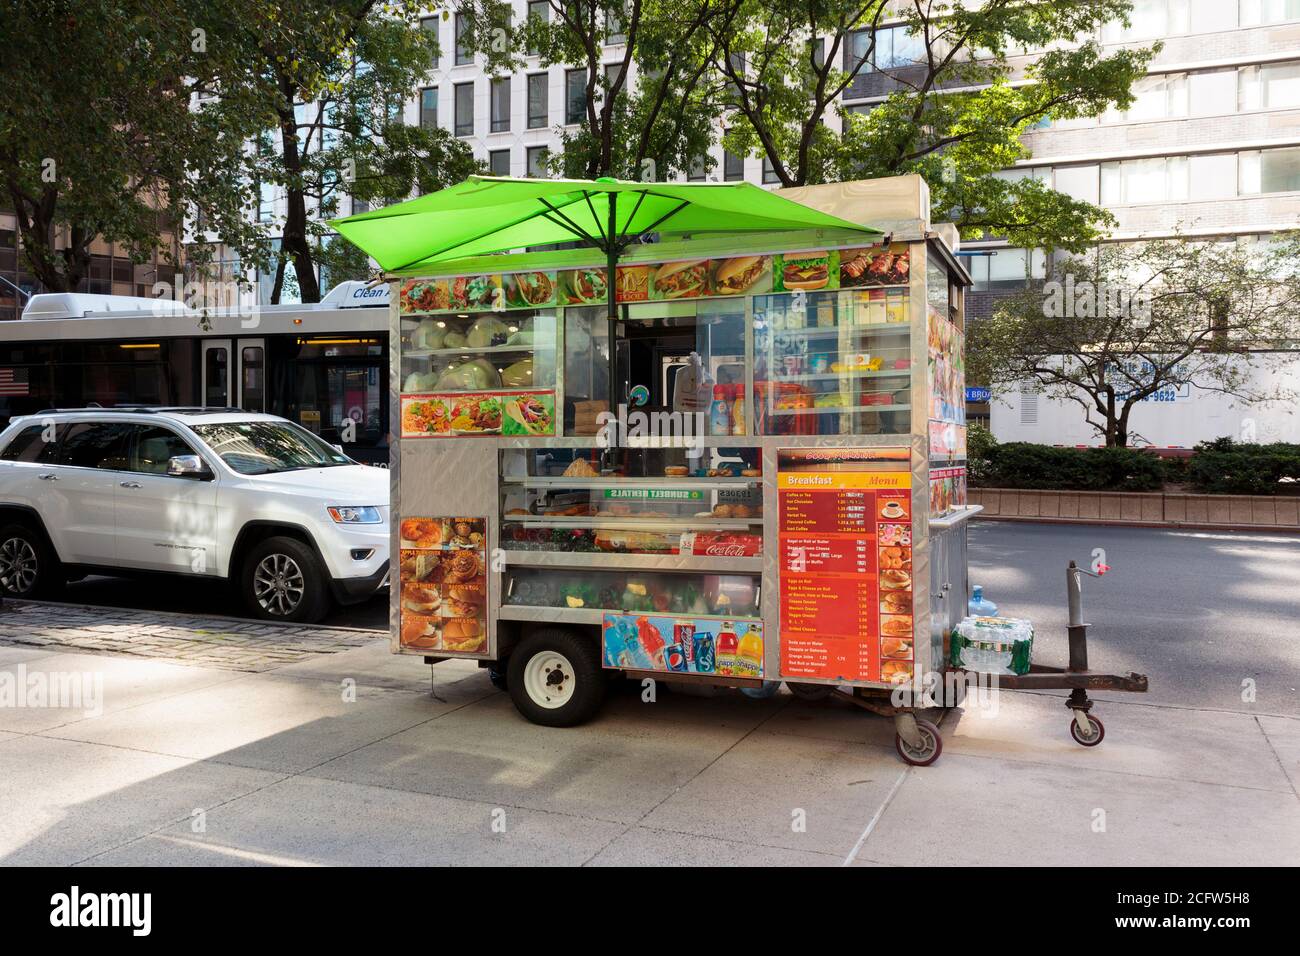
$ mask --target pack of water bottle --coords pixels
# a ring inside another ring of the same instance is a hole
[[[1034,630],[1031,622],[1024,619],[977,615],[968,615],[952,630],[950,660],[952,666],[981,673],[1009,675],[1020,675],[1029,672]]]

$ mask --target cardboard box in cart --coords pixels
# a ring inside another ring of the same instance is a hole
[[[953,252],[955,232],[928,223],[929,196],[922,179],[911,176],[783,191],[785,197],[875,231],[830,227],[676,237],[621,248],[612,275],[599,248],[488,255],[414,267],[393,275],[391,388],[401,423],[390,466],[400,577],[392,589],[395,653],[482,660],[530,720],[562,726],[591,716],[604,693],[603,671],[743,687],[784,680],[804,693],[839,686],[885,695],[895,684],[944,669],[944,636],[965,612],[966,581],[963,296],[969,278]]]

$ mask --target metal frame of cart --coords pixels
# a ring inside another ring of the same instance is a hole
[[[628,613],[625,607],[519,604],[505,600],[517,575],[526,571],[547,580],[598,578],[614,573],[665,574],[678,583],[696,576],[750,576],[757,584],[751,618],[760,621],[763,641],[761,677],[623,667],[624,676],[754,687],[784,679],[806,696],[848,685],[856,701],[897,717],[900,754],[911,763],[929,763],[941,748],[936,729],[931,742],[909,708],[887,704],[893,682],[789,673],[782,665],[778,468],[780,452],[903,449],[910,519],[911,670],[914,675],[944,671],[947,635],[966,610],[966,522],[978,509],[959,504],[931,517],[931,471],[964,467],[963,441],[934,457],[927,351],[932,312],[962,329],[968,275],[954,254],[955,229],[929,224],[929,192],[918,176],[781,191],[789,198],[850,221],[871,223],[889,244],[906,244],[911,266],[905,282],[906,320],[876,327],[833,324],[802,331],[838,342],[843,354],[856,342],[888,342],[908,359],[905,367],[878,370],[892,377],[906,401],[888,404],[797,408],[790,412],[861,424],[837,433],[755,434],[756,414],[776,410],[769,390],[756,408],[756,361],[764,359],[768,381],[775,379],[773,333],[756,333],[760,299],[749,294],[710,301],[743,316],[743,435],[706,435],[694,440],[712,463],[723,449],[745,449],[758,476],[599,476],[579,478],[533,474],[529,462],[548,452],[595,448],[593,436],[564,433],[568,308],[552,308],[554,328],[543,344],[530,343],[530,375],[543,365],[553,394],[554,436],[467,435],[394,439],[391,459],[393,552],[402,561],[417,559],[402,549],[403,518],[418,516],[482,518],[482,532],[465,523],[458,545],[479,534],[485,578],[485,645],[471,652],[425,645],[403,638],[403,585],[392,587],[393,652],[420,655],[432,663],[453,658],[475,658],[502,682],[508,661],[512,696],[559,693],[581,670],[565,654],[585,654],[575,642],[594,640],[604,662],[600,631],[610,613]],[[402,385],[411,359],[436,358],[441,349],[411,349],[411,336],[420,318],[402,312],[400,287],[414,277],[434,282],[469,276],[602,267],[606,263],[592,248],[491,255],[391,272],[392,407],[402,409]],[[529,508],[556,490],[593,493],[626,487],[701,490],[713,500],[724,490],[744,487],[758,493],[742,517],[571,514],[554,517],[504,505],[509,492],[542,495]],[[761,531],[761,556],[523,550],[509,546],[518,527],[654,532]],[[877,241],[850,230],[822,228],[749,235],[703,237],[622,248],[618,266],[863,247]],[[627,302],[611,308],[608,343],[615,345],[617,325],[698,313],[699,302]],[[522,662],[520,649],[561,631],[570,637]],[[623,441],[619,454],[640,454],[642,466],[665,445]],[[562,725],[572,723],[538,709],[520,707],[531,720]],[[454,323],[503,312],[498,308],[460,311]],[[842,376],[843,372],[802,368],[795,377]],[[456,342],[449,352],[489,354]],[[612,377],[608,397],[610,411],[617,402]],[[719,617],[691,612],[700,621]]]

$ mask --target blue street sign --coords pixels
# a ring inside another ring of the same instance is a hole
[[[984,387],[966,387],[965,392],[966,402],[988,402],[991,398],[991,389]]]

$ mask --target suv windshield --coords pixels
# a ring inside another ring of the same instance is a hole
[[[249,475],[284,472],[294,470],[355,464],[351,459],[307,431],[289,423],[256,421],[196,425],[191,428],[226,464],[239,473]]]

